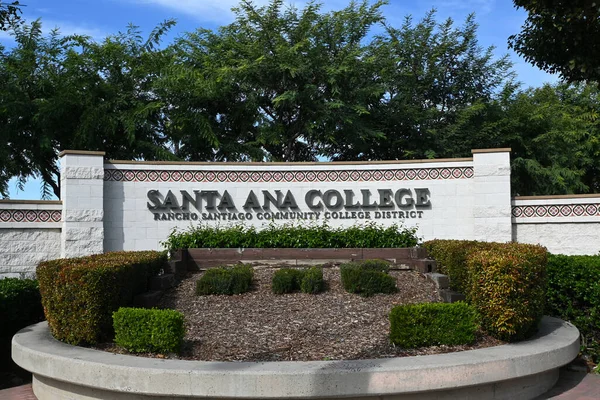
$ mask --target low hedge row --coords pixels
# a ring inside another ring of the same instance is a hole
[[[146,352],[161,353],[178,353],[180,352],[185,332],[183,314],[175,310],[163,309],[154,309],[126,308],[124,307],[113,313],[113,320],[115,335],[115,343],[120,346],[131,352],[138,353]]]
[[[437,240],[423,243],[429,253],[437,261],[441,271],[449,276],[452,287],[464,293],[468,302],[474,306],[480,314],[483,329],[500,340],[513,341],[524,339],[534,333],[543,315],[545,299],[547,252],[544,247],[533,245],[514,243],[485,243],[465,241]]]
[[[56,339],[72,344],[93,344],[113,337],[112,313],[122,306],[130,305],[135,295],[147,291],[150,278],[158,273],[165,265],[167,257],[165,252],[144,251],[140,252],[114,252],[78,258],[54,260],[40,263],[37,269],[37,273],[44,310],[51,332]]]
[[[273,224],[264,229],[258,230],[254,227],[241,226],[221,227],[200,226],[191,228],[185,231],[173,231],[163,245],[170,251],[189,248],[393,248],[414,247],[419,243],[415,228],[403,228],[397,225],[385,227],[374,224],[369,224],[344,228],[333,228],[326,225],[299,226],[295,225],[277,225]]]
[[[237,266],[233,267],[209,268],[196,283],[196,295],[229,295],[240,294],[246,292],[250,289],[252,282],[254,273],[252,268],[248,266]]]
[[[378,293],[382,293],[387,294],[397,292],[396,281],[392,276],[388,275],[389,266],[388,262],[376,260],[367,260],[364,262],[354,262],[342,264],[340,270],[342,284],[345,290],[350,293],[355,293],[365,297],[368,297]]]
[[[546,314],[572,322],[579,330],[582,338],[582,347],[583,353],[591,357],[594,363],[600,363],[600,255],[594,256],[581,256],[549,255],[548,262],[548,285],[546,293]]]
[[[307,269],[283,268],[275,272],[272,279],[272,292],[278,294],[291,293],[295,291],[300,290],[305,293],[314,294],[319,293],[324,290],[323,269],[316,267],[312,267]]]
[[[0,280],[0,339],[7,339],[12,337],[16,332],[25,327],[43,320],[44,317],[38,281],[29,279],[7,278]]]
[[[475,308],[465,303],[458,302],[453,304],[441,303],[429,303],[400,305],[393,308],[389,315],[390,323],[390,339],[393,344],[408,349],[426,346],[443,345],[462,345],[474,343],[478,327],[478,317]]]

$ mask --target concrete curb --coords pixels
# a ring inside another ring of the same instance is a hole
[[[558,368],[575,358],[579,349],[579,332],[573,325],[555,318],[544,317],[539,334],[528,341],[484,349],[428,356],[349,361],[236,363],[153,359],[108,353],[69,345],[57,341],[51,337],[46,323],[36,324],[22,330],[12,338],[12,355],[16,363],[34,374],[33,389],[39,399],[83,398],[138,399],[147,396],[228,399],[266,399],[285,398],[304,399],[327,398],[363,398],[375,396],[403,399],[431,398],[433,390],[437,399],[470,396],[480,399],[531,399],[549,390],[558,379]]]

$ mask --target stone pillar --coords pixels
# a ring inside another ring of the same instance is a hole
[[[103,193],[104,179],[104,152],[80,151],[67,150],[60,153],[62,217],[61,248],[61,257],[68,258],[103,253],[104,231],[103,221],[104,215]]]
[[[472,150],[474,171],[474,232],[475,240],[494,242],[508,242],[512,240],[511,201],[510,160],[510,148]]]

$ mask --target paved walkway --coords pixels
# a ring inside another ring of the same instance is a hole
[[[0,390],[0,400],[38,400],[33,393],[31,387],[31,383],[26,385],[20,386],[2,390]]]
[[[600,400],[600,375],[594,374],[587,374],[584,372],[576,372],[565,369],[561,369],[559,381],[551,391],[535,400]],[[0,400],[37,400],[32,391],[31,384],[25,385],[8,389],[0,390]]]
[[[600,375],[596,374],[588,374],[585,372],[577,372],[562,368],[560,372],[559,382],[547,393],[535,400],[545,400],[549,399],[558,400],[600,400]]]

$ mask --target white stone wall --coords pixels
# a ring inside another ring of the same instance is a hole
[[[173,228],[184,229],[192,225],[198,225],[199,221],[156,221],[153,212],[148,209],[148,191],[157,189],[163,197],[171,190],[179,198],[181,189],[193,194],[193,190],[215,190],[222,193],[227,189],[240,213],[251,189],[260,199],[262,190],[287,192],[291,191],[302,212],[308,212],[304,202],[306,194],[311,190],[353,190],[357,193],[362,189],[370,189],[374,195],[378,189],[405,189],[429,188],[431,207],[422,209],[422,218],[372,219],[327,219],[329,226],[346,226],[369,221],[384,225],[401,222],[406,226],[417,226],[419,235],[425,240],[436,238],[474,239],[473,192],[473,163],[471,158],[447,161],[420,162],[340,163],[287,163],[283,164],[265,163],[254,164],[226,163],[109,163],[105,164],[104,203],[105,214],[104,221],[105,251],[123,250],[162,249],[160,242],[165,240]],[[269,221],[259,220],[254,213],[254,218],[246,223],[258,227],[266,225]],[[223,225],[236,222],[219,221],[200,221],[204,224]],[[323,223],[323,213],[317,223]],[[275,223],[290,222],[280,220]]]
[[[474,219],[474,237],[478,240],[493,242],[507,242],[512,240],[511,205],[510,156],[510,149],[491,149],[489,150],[473,150],[474,164],[474,204],[473,211]]]
[[[600,195],[567,196],[515,197],[512,202],[513,240],[524,243],[540,244],[546,247],[551,253],[573,255],[591,255],[600,253]]]
[[[61,247],[61,256],[66,258],[84,256],[103,252],[104,229],[103,188],[104,167],[103,152],[65,151],[61,153],[61,198],[63,206],[63,217]]]
[[[62,206],[60,202],[51,201],[47,202],[25,201],[11,201],[1,200],[0,205],[0,279],[8,277],[27,278],[35,278],[35,268],[39,262],[60,257],[61,237],[61,224]]]

